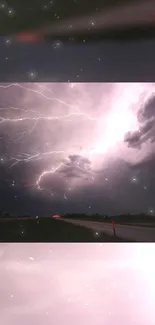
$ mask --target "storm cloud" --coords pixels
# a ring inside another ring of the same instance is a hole
[[[55,203],[68,211],[72,210],[76,205],[76,211],[80,205],[81,210],[91,207],[91,211],[102,210],[103,206],[106,211],[111,210],[116,211],[127,210],[131,205],[137,210],[151,205],[148,200],[142,208],[141,192],[135,194],[131,188],[133,184],[132,180],[135,176],[135,166],[141,166],[153,157],[155,136],[155,114],[154,105],[155,101],[154,92],[155,84],[125,83],[115,83],[111,84],[101,83],[62,83],[30,84],[0,84],[0,118],[1,184],[5,183],[5,187],[11,195],[12,191],[21,192],[14,195],[24,198],[26,194],[32,201],[41,198],[37,206],[44,200],[51,203],[54,208]]]

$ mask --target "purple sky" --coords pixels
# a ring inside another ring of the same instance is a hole
[[[1,177],[4,187],[10,190],[19,208],[20,197],[25,190],[32,200],[38,198],[55,204],[61,201],[70,207],[81,202],[81,208],[91,211],[93,204],[95,212],[98,201],[102,202],[102,195],[109,203],[109,207],[113,201],[114,210],[122,212],[132,210],[132,206],[139,212],[153,211],[153,203],[151,197],[152,192],[150,183],[151,168],[148,176],[148,167],[154,157],[154,144],[155,134],[154,121],[155,115],[154,84],[144,83],[35,83],[17,84],[0,84],[0,126],[1,166]],[[137,196],[134,195],[137,188]],[[61,211],[54,211],[61,214]]]

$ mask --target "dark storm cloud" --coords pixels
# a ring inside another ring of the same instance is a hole
[[[85,164],[89,164],[90,166],[91,163],[89,159],[87,158],[85,158],[79,155],[69,155],[69,158],[72,163],[77,163],[78,161],[81,165],[81,163]]]
[[[125,135],[124,140],[124,142],[128,144],[129,147],[140,147],[140,142],[141,136],[140,132],[136,131],[134,132],[129,132]]]
[[[137,115],[140,123],[140,129],[133,132],[128,132],[125,136],[124,140],[128,145],[129,147],[136,148],[141,148],[142,145],[148,141],[152,144],[155,140],[155,98],[154,96],[150,98],[149,98],[145,104],[140,109]]]
[[[69,182],[73,180],[85,181],[89,179],[89,178],[92,173],[91,166],[90,168],[91,163],[88,158],[80,156],[81,155],[69,155],[68,159],[64,159],[62,164],[59,170],[55,173],[50,173],[44,176],[43,180],[42,181],[42,187],[47,190],[46,191],[46,192],[55,194],[56,193],[63,198],[66,191],[66,188]],[[74,196],[73,193],[72,196]],[[66,197],[68,196],[67,194]]]
[[[64,168],[61,169],[61,172],[64,172],[65,176],[70,178],[79,177],[84,177],[91,172],[91,168],[90,167],[91,163],[88,158],[83,157],[79,155],[69,155],[68,159],[70,160],[65,164]]]
[[[152,95],[143,106],[140,110],[138,116],[140,123],[142,120],[142,122],[146,120],[151,119],[153,116],[155,119],[155,95]]]
[[[104,211],[104,213],[116,213],[148,209],[148,203],[143,198],[143,194],[137,190],[143,188],[146,182],[144,177],[144,185],[139,182],[132,183],[132,178],[136,176],[130,164],[135,165],[142,161],[152,153],[145,148],[140,151],[138,145],[142,147],[143,142],[153,138],[154,126],[154,117],[150,117],[153,110],[152,102],[146,103],[142,108],[139,97],[143,92],[143,88],[151,94],[152,89],[150,85],[132,84],[67,84],[32,84],[8,85],[0,88],[1,97],[0,118],[0,137],[2,135],[0,163],[2,179],[9,191],[4,193],[4,185],[2,189],[2,197],[4,209],[8,211],[8,200],[9,202],[9,212],[13,213],[20,210],[20,214],[28,214],[42,215],[54,213],[65,213],[78,212],[95,213]],[[123,143],[123,137],[125,132],[135,127],[139,106],[144,114],[143,120],[137,124],[141,132],[127,133]],[[9,171],[9,175],[4,175],[2,168]],[[132,112],[132,103],[136,105],[136,110]],[[3,175],[8,179],[7,181],[3,179]],[[120,115],[120,106],[123,110]],[[143,208],[140,200],[144,202]],[[142,154],[139,158],[139,150]],[[129,145],[133,148],[128,149]]]

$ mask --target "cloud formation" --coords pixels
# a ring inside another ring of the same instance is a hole
[[[153,93],[146,102],[144,102],[142,107],[138,110],[137,116],[139,123],[139,130],[134,131],[132,132],[128,132],[125,136],[125,141],[128,145],[129,147],[136,148],[140,150],[142,146],[146,144],[152,148],[152,152],[154,151],[155,133],[155,97]]]
[[[78,202],[79,197],[88,206],[92,204],[93,197],[97,202],[101,194],[109,201],[114,203],[109,206],[121,206],[125,201],[120,194],[122,188],[126,189],[130,187],[129,183],[135,166],[143,165],[145,161],[151,159],[155,149],[154,143],[155,139],[155,99],[154,95],[155,85],[147,83],[115,83],[111,84],[101,83],[79,83],[75,84],[67,83],[30,84],[11,84],[0,85],[0,132],[1,166],[9,176],[3,179],[9,187],[21,188],[34,195],[41,195],[55,202],[60,199],[66,202]],[[125,195],[128,200],[130,195]]]

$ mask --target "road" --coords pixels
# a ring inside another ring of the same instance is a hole
[[[154,242],[155,240],[155,228],[147,227],[148,226],[143,227],[135,225],[122,225],[116,224],[115,231],[116,229],[116,235],[121,238],[124,239],[129,240],[133,240],[137,242]],[[99,233],[103,233],[114,236],[113,235],[113,231],[112,224],[107,223],[90,221],[80,220],[75,220],[63,218],[60,219],[60,220],[77,225],[91,229]]]

